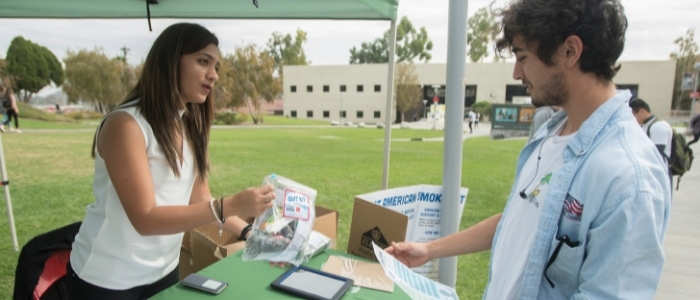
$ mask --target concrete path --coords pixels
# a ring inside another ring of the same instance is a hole
[[[685,174],[681,180],[679,190],[673,192],[673,201],[669,226],[664,245],[666,259],[656,299],[661,300],[671,300],[700,299],[700,158],[700,142],[690,145],[696,158],[690,171]],[[677,178],[674,178],[674,189],[676,182]]]
[[[424,130],[437,130],[441,131],[444,130],[444,122],[433,122],[420,120],[415,122],[407,122],[400,125],[398,124],[392,125],[392,130],[401,128],[402,126],[406,128]],[[484,122],[480,122],[478,128],[473,125],[472,132],[469,131],[469,127],[466,121],[463,125],[463,135],[462,140],[469,138],[485,136],[489,136],[490,132],[491,124]],[[443,137],[431,138],[425,138],[421,140],[425,141],[444,141],[444,135]],[[396,139],[392,138],[393,141],[399,141],[402,139]],[[408,138],[403,140],[410,141]]]

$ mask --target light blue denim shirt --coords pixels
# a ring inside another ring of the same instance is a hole
[[[662,245],[668,224],[671,200],[671,186],[664,161],[650,140],[634,118],[627,103],[632,94],[623,90],[599,107],[583,124],[564,149],[564,164],[553,173],[537,227],[535,241],[525,269],[523,281],[518,294],[519,299],[652,299],[656,292],[664,260]],[[548,134],[566,117],[561,110],[539,129],[533,141],[522,150],[517,163],[516,179],[528,158]],[[511,203],[518,200],[514,183],[501,223],[510,212]],[[492,247],[496,246],[502,224],[498,224]],[[567,237],[575,246],[560,242],[563,236]],[[559,244],[561,245],[555,259],[547,266]]]

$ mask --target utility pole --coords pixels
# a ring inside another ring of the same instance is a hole
[[[131,50],[125,46],[124,46],[121,48],[120,49],[123,53],[123,59],[124,63],[127,63],[127,53]]]

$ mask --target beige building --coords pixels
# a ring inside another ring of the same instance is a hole
[[[285,66],[284,79],[284,116],[333,121],[346,121],[371,123],[384,122],[385,118],[387,83],[387,64],[370,64],[364,65],[308,66]],[[671,106],[675,69],[675,60],[664,61],[625,61],[620,63],[622,67],[614,79],[615,84],[622,89],[630,89],[632,93],[650,104],[653,113],[664,118],[668,117]],[[466,65],[465,92],[465,106],[469,106],[475,101],[488,101],[492,103],[520,103],[527,102],[529,98],[520,82],[512,78],[514,63],[471,63]],[[446,64],[416,64],[416,72],[423,91],[423,98],[427,100],[428,106],[432,104],[435,95],[433,85],[441,85],[438,93],[439,103],[444,104],[444,87],[446,80]],[[415,115],[422,116],[425,108],[421,105],[406,113],[409,120]],[[394,110],[392,120],[396,119]]]

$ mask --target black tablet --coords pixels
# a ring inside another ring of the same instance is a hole
[[[342,277],[319,270],[310,268],[303,266],[300,266],[291,268],[271,283],[270,286],[275,289],[303,297],[306,299],[321,300],[339,300],[345,292],[354,284],[352,279]]]

